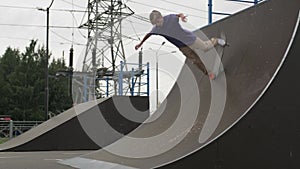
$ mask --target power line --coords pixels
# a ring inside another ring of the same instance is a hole
[[[75,17],[73,12],[71,12],[72,18],[72,25],[74,28],[75,23]],[[72,29],[72,46],[73,48],[74,38],[74,29],[73,27]],[[72,10],[74,10],[74,4],[73,0],[72,1]]]
[[[22,9],[26,9],[35,10],[37,9],[32,7],[18,6],[14,6],[4,5],[0,5],[1,8],[9,8]]]
[[[0,36],[1,39],[8,39],[21,40],[28,41],[33,39],[24,38],[16,37],[3,36]]]
[[[4,39],[19,40],[26,41],[30,41],[35,38],[26,38],[14,37],[4,36],[0,36],[0,39]],[[49,42],[53,43],[62,44],[62,45],[67,44],[72,44],[68,42],[51,41]],[[81,46],[85,46],[85,44],[76,43],[73,45]]]
[[[166,0],[160,0],[170,4],[176,5],[182,7],[189,8],[187,9],[192,9],[197,11],[206,12],[206,13],[209,11],[198,9],[200,8],[196,8],[181,4],[173,2]]]
[[[44,28],[47,26],[39,25],[32,25],[18,24],[6,24],[0,23],[0,26],[5,26],[20,27],[33,27],[40,28]],[[77,28],[79,27],[65,26],[48,26],[51,28],[67,29],[70,29]]]
[[[2,5],[0,5],[0,8],[6,8],[17,9],[21,9],[34,10],[38,10],[38,7],[34,7],[18,6]],[[50,9],[50,11],[66,12],[87,12],[84,10],[79,10],[71,9],[73,10],[65,9]]]
[[[88,11],[83,10],[79,10],[71,9],[73,10],[65,9],[51,9],[51,11],[55,11],[66,12],[70,12],[75,13],[73,12],[84,13]]]
[[[61,0],[62,2],[75,6],[79,8],[85,9],[87,7],[80,6],[82,5],[75,4],[72,2],[70,2],[65,0]]]
[[[168,9],[157,6],[151,5],[152,4],[147,4],[131,0],[128,0],[128,2],[130,2],[141,5],[148,7],[150,7],[166,11],[178,13],[178,11]],[[203,19],[208,19],[205,17],[203,17],[191,14],[187,14],[190,16]]]
[[[73,45],[74,44],[78,45],[85,46],[85,44],[81,44],[81,43],[74,42],[74,39],[70,40],[63,36],[57,33],[52,30],[50,30],[53,34],[62,39],[68,42],[71,42],[69,43]]]
[[[150,23],[149,19],[143,16],[137,14],[133,14],[132,17],[133,17],[140,20],[145,22]]]
[[[130,19],[129,17],[129,22],[135,34],[140,41],[140,38],[137,33],[135,27],[133,25],[131,20]]]

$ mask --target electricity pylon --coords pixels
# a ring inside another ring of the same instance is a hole
[[[120,63],[120,61],[125,61],[125,55],[124,48],[122,40],[122,20],[131,15],[135,13],[121,1],[123,0],[88,0],[88,21],[80,26],[79,28],[88,28],[88,37],[87,43],[86,50],[83,62],[83,72],[93,72],[93,76],[96,76],[96,73],[99,68],[110,68],[113,75],[116,70],[116,64]],[[117,85],[115,80],[114,83],[114,93],[117,94]]]

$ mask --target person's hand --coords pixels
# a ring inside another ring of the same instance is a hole
[[[186,16],[182,13],[177,14],[178,18],[179,16],[180,18],[183,22],[187,22],[187,16]]]
[[[135,50],[139,49],[141,46],[141,44],[137,44],[135,47]]]
[[[183,15],[181,15],[181,19],[183,22],[187,22],[187,16]]]

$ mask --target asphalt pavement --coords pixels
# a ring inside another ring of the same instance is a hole
[[[81,155],[89,153],[91,151],[44,151],[40,152],[0,152],[0,169],[72,169],[74,168],[65,165],[59,164],[58,161],[64,160],[70,158],[77,157]]]

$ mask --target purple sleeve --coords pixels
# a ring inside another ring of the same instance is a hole
[[[169,15],[171,19],[177,22],[179,22],[179,17],[175,14],[171,14]]]

